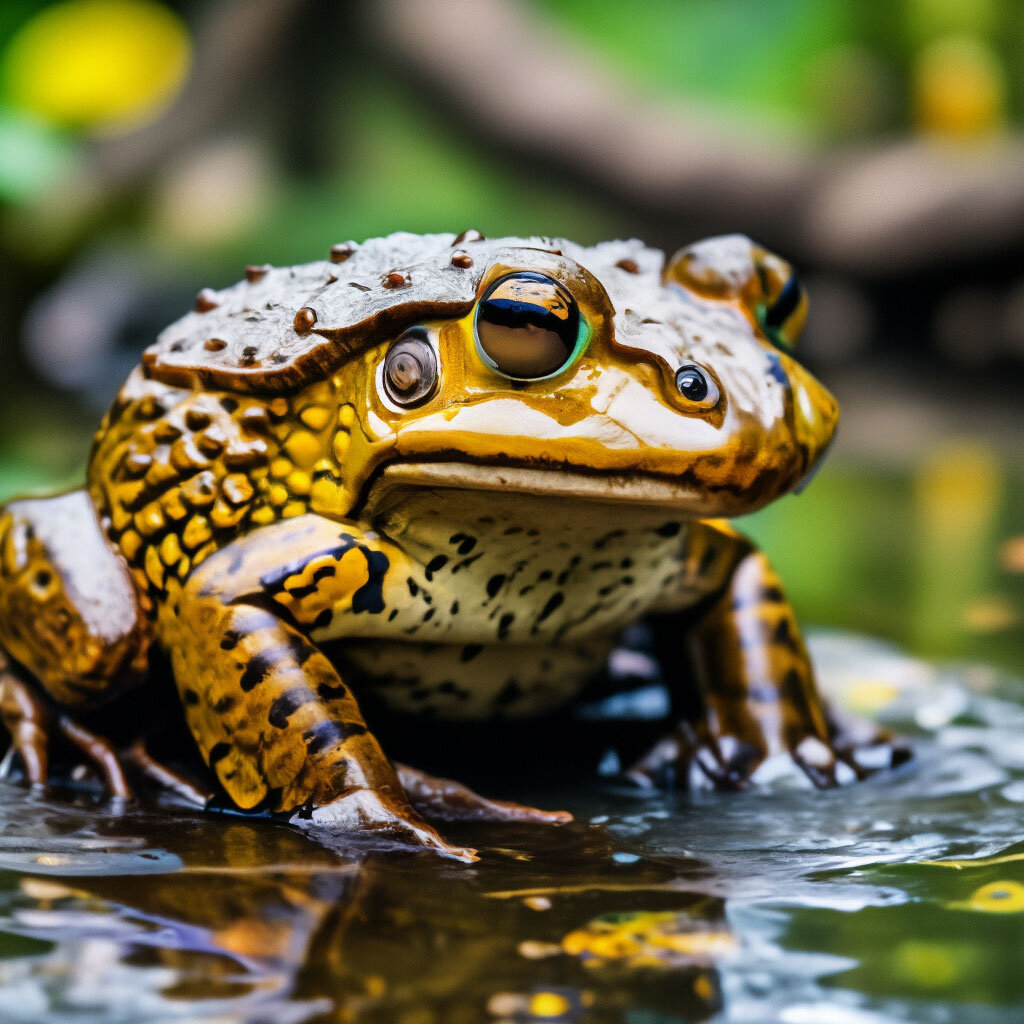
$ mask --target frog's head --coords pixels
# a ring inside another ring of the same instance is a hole
[[[662,254],[634,243],[608,243],[589,249],[507,247],[494,253],[480,276],[471,310],[450,319],[423,319],[364,354],[365,427],[370,433],[377,479],[434,486],[471,487],[667,506],[695,516],[737,515],[754,510],[805,482],[828,446],[839,416],[835,400],[790,353],[806,317],[807,301],[795,275],[785,262],[741,236],[726,236],[686,247],[665,263]]]

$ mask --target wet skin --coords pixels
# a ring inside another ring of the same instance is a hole
[[[153,644],[169,654],[187,723],[206,762],[238,807],[293,811],[339,827],[375,831],[471,860],[474,851],[448,845],[420,816],[563,821],[567,816],[486,801],[458,785],[391,764],[366,725],[349,681],[357,679],[395,709],[429,718],[527,717],[564,705],[601,666],[619,630],[652,615],[676,638],[662,667],[682,716],[676,729],[629,773],[643,786],[699,768],[718,786],[737,789],[769,754],[788,750],[817,785],[834,785],[840,761],[862,771],[824,711],[793,612],[767,559],[723,518],[753,511],[805,482],[832,438],[839,410],[831,396],[789,353],[806,318],[806,300],[788,264],[739,235],[710,239],[666,258],[634,240],[584,248],[562,239],[483,239],[470,234],[392,237],[335,247],[330,261],[289,268],[251,267],[239,286],[198,295],[196,309],[163,333],[128,380],[97,433],[85,490],[52,499],[11,503],[0,520],[0,643],[6,652],[0,707],[31,780],[45,781],[47,736],[57,727],[101,766],[111,788],[126,787],[114,750],[75,721],[73,713],[143,679]]]

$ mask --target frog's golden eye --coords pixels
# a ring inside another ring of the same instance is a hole
[[[530,272],[520,272],[503,277],[490,286],[478,305],[475,322],[477,348],[484,362],[501,375],[516,380],[539,380],[550,376],[565,368],[582,350],[586,334],[575,300],[559,283],[541,274]]]
[[[798,341],[807,318],[808,304],[806,293],[795,273],[790,272],[781,284],[771,280],[762,280],[766,299],[757,307],[757,317],[762,330],[772,343],[786,351],[792,350]]]
[[[414,330],[406,333],[392,345],[385,356],[382,375],[384,390],[388,398],[397,405],[408,407],[420,404],[428,399],[436,389],[438,378],[437,362],[433,348],[421,330]]]
[[[712,377],[700,368],[693,364],[686,364],[676,372],[675,381],[677,389],[682,397],[702,409],[712,409],[718,404],[720,397],[720,390],[718,385]]]

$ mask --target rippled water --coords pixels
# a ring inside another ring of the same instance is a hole
[[[484,859],[471,869],[426,855],[370,854],[347,858],[275,822],[146,804],[125,814],[85,792],[64,801],[32,797],[14,783],[0,786],[0,1020],[13,1022],[332,1021],[467,1024],[483,1021],[620,1021],[637,1024],[692,1021],[881,1024],[885,1022],[1020,1022],[1024,1014],[1024,717],[1024,685],[988,669],[930,667],[884,645],[843,634],[818,634],[812,646],[825,686],[843,704],[887,719],[915,737],[917,759],[897,772],[829,793],[810,792],[785,763],[766,765],[757,788],[745,794],[643,797],[610,785],[539,785],[514,795],[574,810],[578,822],[561,828],[461,827],[448,834],[480,847]]]

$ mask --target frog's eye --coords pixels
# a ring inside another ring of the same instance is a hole
[[[581,350],[585,337],[578,308],[572,296],[557,282],[539,273],[521,272],[503,277],[490,286],[478,304],[475,322],[477,348],[484,362],[503,376],[518,380],[537,380],[551,376],[566,367]]]
[[[790,272],[781,283],[762,275],[765,299],[757,308],[757,317],[762,330],[772,343],[786,351],[792,350],[799,339],[807,318],[808,304],[806,293],[795,273]]]
[[[676,387],[682,397],[702,409],[711,409],[716,406],[720,398],[720,390],[714,379],[700,368],[692,364],[688,364],[681,367],[677,372],[675,378]]]
[[[437,361],[432,347],[421,330],[415,330],[406,333],[392,345],[385,356],[382,375],[384,389],[388,398],[397,405],[408,407],[423,403],[435,392],[438,380]]]

